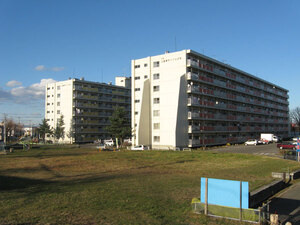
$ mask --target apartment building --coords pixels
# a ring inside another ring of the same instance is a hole
[[[65,125],[65,138],[60,142],[73,143],[83,143],[92,142],[99,139],[105,139],[110,138],[110,134],[106,130],[106,128],[109,124],[109,117],[113,114],[114,107],[118,106],[123,107],[128,111],[128,124],[130,125],[131,92],[125,81],[129,79],[125,77],[121,79],[119,76],[118,80],[124,80],[123,82],[118,83],[119,86],[110,84],[86,81],[83,78],[79,79],[71,79],[64,81],[54,83],[46,85],[45,110],[45,117],[51,127],[55,128],[58,120],[63,114]],[[53,140],[52,136],[48,135],[47,139]]]
[[[284,137],[288,135],[288,115],[289,111],[288,90],[216,60],[191,50],[185,50],[171,53],[167,52],[161,55],[132,60],[132,113],[133,145],[141,144],[148,145],[154,148],[165,148],[170,149],[174,148],[193,147],[231,143],[241,143],[250,138],[258,138],[262,132],[272,133]]]

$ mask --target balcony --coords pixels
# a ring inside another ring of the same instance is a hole
[[[188,72],[187,75],[187,80],[199,80],[199,78],[198,74],[190,72]]]
[[[187,65],[188,67],[193,66],[199,68],[199,63],[190,59],[187,60]]]

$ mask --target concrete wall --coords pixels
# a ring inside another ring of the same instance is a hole
[[[249,206],[250,208],[254,208],[258,207],[261,203],[269,198],[278,192],[286,187],[286,183],[282,180],[277,180],[254,191],[250,193],[250,197]]]
[[[45,117],[48,121],[51,128],[55,128],[58,120],[62,115],[64,116],[65,130],[65,134],[71,129],[70,128],[71,121],[72,117],[73,91],[73,80],[66,80],[68,81],[63,81],[50,84],[46,85],[46,89],[45,112]],[[62,142],[70,143],[70,139],[69,139],[66,134],[64,139],[60,141]],[[46,137],[46,140],[53,140],[53,138]]]
[[[188,145],[188,136],[187,131],[188,127],[187,114],[187,102],[186,81],[185,77],[186,73],[186,50],[177,52],[165,54],[136,60],[132,60],[132,129],[137,131],[134,139],[133,137],[133,145],[142,144],[149,145],[153,148],[167,148],[184,147]],[[149,99],[146,97],[145,92],[149,85]],[[159,116],[153,116],[153,110],[159,111]],[[140,125],[146,123],[145,120],[149,122],[149,131],[148,125],[144,126]],[[159,99],[159,103],[154,103],[154,98]],[[160,137],[159,141],[155,141],[153,137]],[[159,79],[155,79],[155,74],[159,74]],[[154,124],[159,124],[159,128],[154,128]],[[159,91],[155,91],[154,87],[159,87]],[[157,62],[160,66],[153,66]],[[145,112],[149,110],[149,116]],[[150,140],[147,139],[150,133]]]

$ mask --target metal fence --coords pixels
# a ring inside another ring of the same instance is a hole
[[[264,222],[269,221],[268,204],[264,205],[264,206],[257,209],[242,209],[242,213],[240,213],[240,208],[236,208],[224,206],[209,204],[208,203],[207,214],[209,216],[228,219],[259,224],[263,224]],[[192,205],[192,210],[196,213],[201,214],[205,214],[205,203],[197,202],[193,202]],[[240,218],[240,215],[242,215],[242,218]]]
[[[4,151],[5,147],[4,143],[2,142],[0,142],[0,151]]]
[[[298,160],[297,153],[295,150],[284,150],[283,154],[283,158],[286,159],[293,160],[297,161]]]

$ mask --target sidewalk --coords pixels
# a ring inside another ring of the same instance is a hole
[[[284,224],[289,221],[290,222],[294,225],[300,225],[300,182],[298,182],[282,193],[278,196],[272,199],[270,206],[270,213],[275,213],[279,215],[279,221]]]

